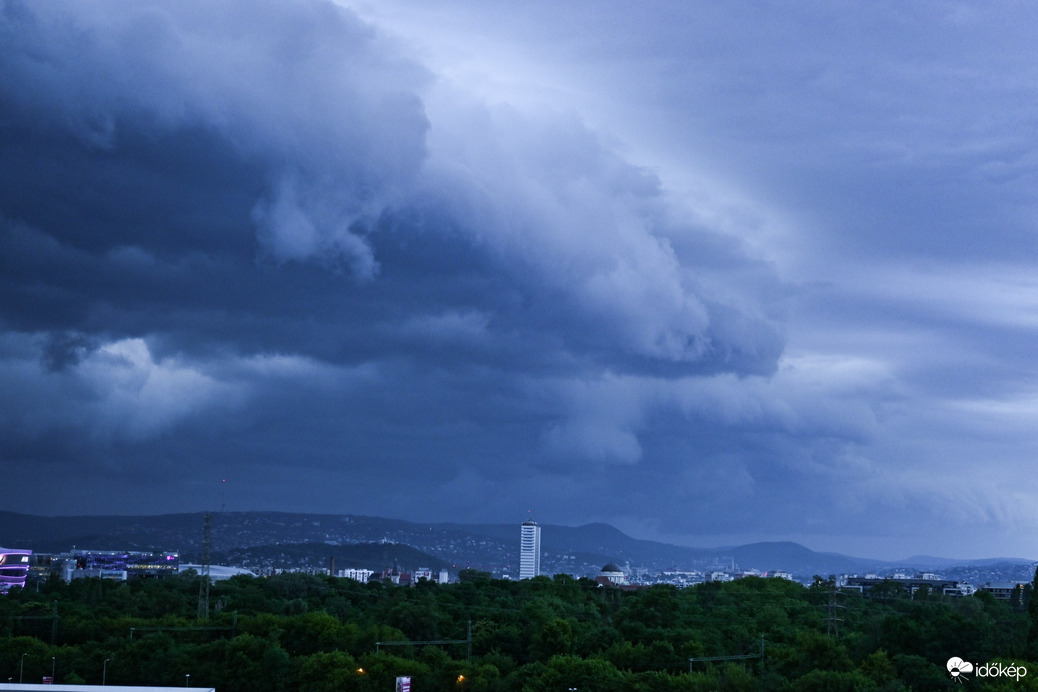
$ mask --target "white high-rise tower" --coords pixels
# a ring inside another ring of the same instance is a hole
[[[540,538],[541,530],[538,524],[531,520],[526,520],[521,527],[520,560],[519,579],[528,579],[540,575]]]

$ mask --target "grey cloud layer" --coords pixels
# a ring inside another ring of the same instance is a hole
[[[547,453],[576,466],[611,458],[636,461],[640,447],[627,422],[606,416],[588,429],[580,404],[534,383],[545,377],[593,381],[612,372],[770,372],[782,346],[764,289],[775,284],[765,264],[746,257],[736,242],[675,215],[655,176],[626,162],[571,114],[533,113],[487,103],[436,80],[390,39],[335,5],[308,2],[145,6],[7,3],[4,16],[5,189],[3,196],[4,318],[12,350],[4,361],[23,394],[10,400],[9,438],[35,440],[61,433],[88,474],[92,457],[148,455],[150,440],[197,434],[208,410],[230,411],[245,435],[264,435],[248,421],[274,415],[276,397],[314,399],[272,425],[268,440],[287,467],[316,465],[338,441],[337,425],[361,439],[363,451],[330,455],[351,474],[381,463],[461,466],[494,476],[496,462],[476,455],[448,462],[446,450],[418,454],[423,435],[443,435],[443,447],[490,446],[490,439],[518,447],[509,463],[525,467]],[[314,395],[308,378],[236,365],[279,356],[334,369],[370,364],[377,387],[365,392],[364,426],[342,419],[356,414],[345,391]],[[709,270],[721,262],[749,276],[732,294]],[[301,442],[291,429],[323,398],[326,406]],[[377,439],[386,426],[411,443]],[[111,451],[111,435],[135,448]],[[85,400],[61,395],[68,386],[80,389]],[[394,412],[413,408],[405,422]]]
[[[927,496],[926,464],[899,466],[897,438],[912,421],[928,432],[956,427],[955,408],[906,369],[918,362],[891,356],[896,289],[859,291],[877,276],[869,267],[824,269],[800,283],[778,278],[796,264],[818,270],[845,227],[813,242],[814,225],[847,210],[824,198],[810,224],[791,230],[775,264],[751,226],[768,207],[737,209],[683,195],[592,123],[610,120],[568,104],[490,95],[415,46],[402,25],[365,20],[331,2],[34,3],[5,1],[0,12],[0,326],[0,469],[27,498],[50,478],[61,478],[46,509],[27,502],[22,511],[95,512],[99,495],[124,512],[211,507],[218,477],[232,479],[235,508],[311,509],[447,519],[508,520],[532,508],[546,519],[571,523],[600,519],[678,537],[771,536],[858,536],[864,545],[898,533],[905,516],[876,522],[877,513]],[[701,124],[727,115],[689,106],[697,90],[717,96],[715,80],[732,80],[734,98],[758,85],[743,56],[729,63],[700,45],[701,74],[678,43],[651,44],[686,19],[659,11],[618,45],[619,55],[663,51],[675,91],[657,106]],[[1000,485],[973,490],[961,522],[1019,523],[1029,517],[1020,500],[992,504]],[[994,295],[981,311],[1030,330],[1025,275],[1018,275],[1014,301]],[[796,175],[775,185],[802,209],[801,187],[822,169],[813,143]],[[602,48],[579,42],[544,49],[573,51],[562,73],[571,75]],[[749,129],[733,139],[732,165],[743,165],[748,141],[768,139],[748,112]],[[788,103],[768,111],[783,138],[801,132]],[[623,10],[609,4],[597,29],[608,41]],[[688,152],[683,118],[674,118],[675,152]],[[825,70],[811,78],[814,90],[839,92]],[[987,415],[1005,401],[995,394],[970,404]],[[703,162],[714,158],[724,132],[704,139]],[[760,170],[774,171],[781,156],[764,146]],[[837,190],[851,175],[839,169],[820,190]],[[892,184],[882,172],[854,195]],[[923,415],[912,405],[935,400],[942,412]],[[870,308],[889,336],[862,323]],[[924,278],[912,292],[925,297],[936,285]],[[926,458],[924,438],[904,444]],[[871,334],[852,349],[853,327]],[[932,319],[931,300],[920,299],[917,310]],[[924,517],[942,496],[908,515]],[[888,207],[865,219],[897,215]]]
[[[373,30],[340,9],[316,2],[285,6],[260,3],[257,7],[187,5],[172,16],[159,8],[102,6],[63,17],[52,5],[42,18],[12,3],[5,60],[12,153],[23,158],[25,179],[11,189],[7,217],[24,244],[58,244],[40,251],[43,261],[59,251],[74,261],[153,275],[190,262],[236,262],[243,272],[245,230],[255,231],[262,259],[330,265],[342,260],[348,273],[363,284],[381,271],[376,245],[418,242],[442,243],[440,263],[453,273],[451,250],[477,255],[485,275],[543,310],[560,311],[581,320],[587,334],[606,327],[611,349],[649,359],[698,362],[712,351],[724,358],[745,350],[772,362],[777,351],[764,311],[744,318],[759,324],[766,343],[710,331],[711,321],[740,320],[722,296],[698,285],[693,261],[677,254],[668,236],[709,235],[708,230],[677,227],[668,219],[657,181],[605,149],[577,120],[549,116],[539,123],[502,108],[496,113],[479,106],[440,113],[430,157],[421,89],[428,76]],[[57,160],[29,162],[33,147],[50,147]],[[43,198],[61,189],[62,209],[48,210]],[[419,295],[411,306],[391,296],[407,313],[425,308]],[[478,311],[479,306],[456,306],[458,296],[443,313]],[[735,246],[721,259],[749,265]],[[427,277],[418,271],[392,278],[422,283]],[[350,302],[372,303],[355,288]],[[100,181],[88,178],[99,168],[105,172]]]

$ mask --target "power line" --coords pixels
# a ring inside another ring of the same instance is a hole
[[[382,646],[432,645],[457,644],[467,644],[467,659],[471,659],[472,645],[472,625],[471,620],[468,620],[467,638],[460,640],[415,640],[375,641],[377,654]]]
[[[698,662],[706,662],[725,661],[758,659],[763,661],[765,653],[765,644],[764,635],[760,636],[760,648],[758,653],[754,654],[745,654],[716,656],[694,657],[688,659],[689,663],[689,672],[692,673],[692,664]]]

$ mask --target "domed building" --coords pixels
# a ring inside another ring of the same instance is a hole
[[[620,586],[626,584],[626,576],[620,567],[613,563],[607,563],[601,570],[595,581],[602,585],[607,585]]]

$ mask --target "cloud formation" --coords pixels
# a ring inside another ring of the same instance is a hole
[[[443,520],[510,521],[532,509],[547,522],[609,521],[633,531],[698,544],[792,538],[817,547],[882,555],[943,550],[927,543],[935,525],[955,528],[947,549],[969,544],[1020,554],[1038,547],[1009,537],[1035,520],[1027,505],[1038,487],[1012,481],[1034,450],[1026,432],[1034,421],[1032,269],[1022,252],[1033,247],[1033,145],[1018,133],[1032,124],[1036,96],[982,37],[999,35],[991,12],[851,8],[879,28],[855,41],[860,25],[817,6],[784,13],[700,4],[505,5],[298,2],[40,3],[7,0],[0,5],[0,384],[0,468],[28,512],[167,511],[212,507],[218,478],[230,478],[232,509],[303,509]],[[942,469],[968,475],[982,458],[986,477],[958,498],[934,485]],[[978,85],[999,105],[957,105],[967,86]],[[911,46],[926,34],[932,60]],[[39,506],[41,483],[61,478]]]

